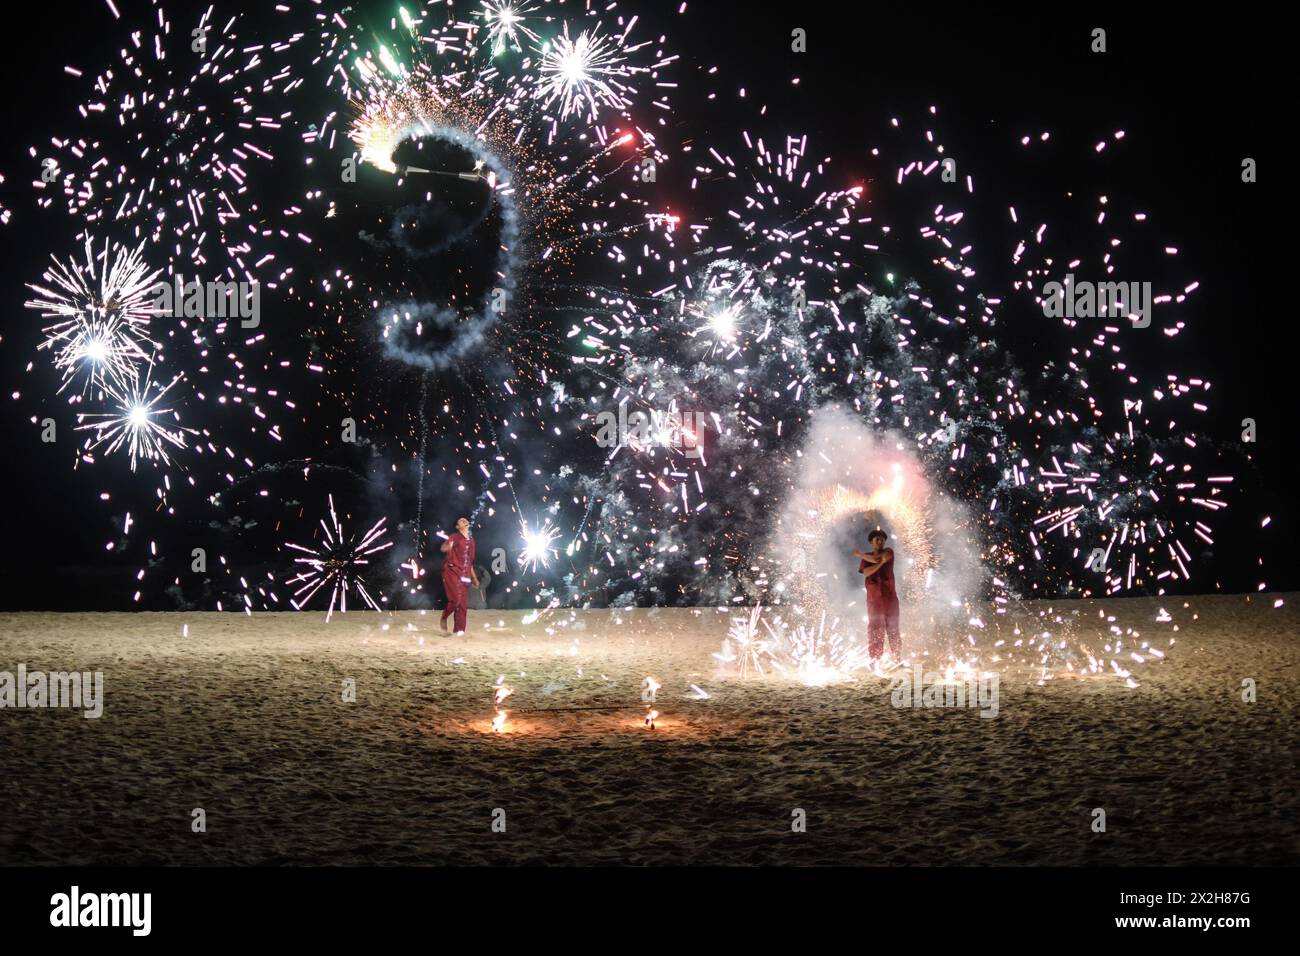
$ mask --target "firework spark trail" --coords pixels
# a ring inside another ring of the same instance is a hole
[[[428,398],[428,374],[421,378],[419,408],[420,442],[416,464],[418,469],[417,476],[416,517],[413,531],[414,537],[414,560],[418,559],[423,549],[422,531],[423,527],[424,479],[427,448],[428,424],[426,406]]]

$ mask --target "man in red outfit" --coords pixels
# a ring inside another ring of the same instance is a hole
[[[870,554],[855,549],[853,555],[860,558],[859,572],[865,575],[868,618],[868,652],[873,661],[878,661],[883,653],[886,633],[894,662],[901,662],[901,639],[899,629],[899,603],[895,587],[893,550],[884,546],[887,539],[886,532],[877,528],[870,533],[868,539],[872,547]]]
[[[457,634],[464,634],[467,622],[468,596],[468,585],[472,582],[476,588],[479,583],[474,569],[475,543],[470,534],[470,524],[468,518],[460,517],[456,523],[456,530],[441,544],[441,551],[446,555],[442,571],[442,577],[448,603],[441,616],[440,625],[446,632],[448,617],[454,614],[454,627]]]

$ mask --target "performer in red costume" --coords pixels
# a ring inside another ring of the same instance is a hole
[[[901,662],[901,638],[899,628],[899,606],[893,570],[894,562],[894,551],[884,546],[887,539],[886,533],[878,528],[870,532],[868,539],[872,547],[870,554],[855,549],[853,555],[860,558],[859,572],[865,575],[868,618],[868,651],[871,658],[877,662],[883,654],[886,633],[894,662]]]
[[[447,599],[447,605],[442,614],[440,622],[442,629],[447,631],[447,618],[454,614],[454,624],[456,635],[464,634],[466,629],[468,602],[468,585],[472,582],[476,588],[479,583],[474,569],[475,543],[470,534],[470,521],[462,516],[456,523],[456,530],[441,544],[441,551],[446,555],[442,571],[442,577]]]

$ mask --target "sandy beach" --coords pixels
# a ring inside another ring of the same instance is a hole
[[[103,714],[95,720],[69,709],[0,709],[0,864],[747,864],[980,865],[1003,864],[1293,864],[1300,861],[1300,803],[1296,783],[1300,645],[1296,597],[1255,595],[1053,603],[1102,638],[1111,623],[1176,640],[1164,658],[1134,669],[1135,689],[1114,676],[1050,675],[1010,666],[1001,675],[998,715],[988,720],[969,708],[897,708],[880,676],[815,688],[787,678],[726,676],[714,657],[736,612],[696,609],[555,611],[529,622],[523,612],[474,611],[466,637],[444,636],[433,613],[274,614],[9,614],[0,616],[0,671],[103,671]],[[513,689],[505,733],[492,734],[492,693],[499,676]],[[657,727],[645,728],[640,686],[647,675],[659,680]],[[1256,681],[1258,701],[1242,701],[1242,679]],[[1106,833],[1092,832],[1093,809],[1106,810]],[[206,833],[191,832],[193,809],[206,814]],[[795,809],[806,814],[806,832],[792,832]],[[491,828],[497,808],[505,811],[505,833]],[[355,682],[355,703],[343,700],[348,681]]]

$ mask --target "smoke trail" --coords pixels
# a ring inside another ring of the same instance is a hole
[[[377,318],[384,354],[390,358],[430,371],[445,371],[478,351],[515,295],[521,263],[519,253],[522,230],[520,213],[510,190],[493,190],[490,195],[500,210],[501,223],[492,270],[500,279],[495,286],[485,290],[471,315],[462,316],[457,310],[442,304],[412,300],[392,304],[380,309]],[[450,143],[465,150],[490,171],[493,181],[509,182],[509,169],[476,138],[458,129],[417,123],[406,127],[395,134],[393,142],[400,142],[409,138],[430,138]],[[435,246],[434,250],[445,248],[462,239],[476,225],[486,220],[489,200],[475,224],[457,230]]]
[[[426,409],[428,382],[428,374],[421,377],[421,389],[419,406],[420,434],[420,443],[417,462],[417,511],[414,528],[414,544],[416,557],[420,555],[422,549],[423,501],[424,478],[428,428]]]

